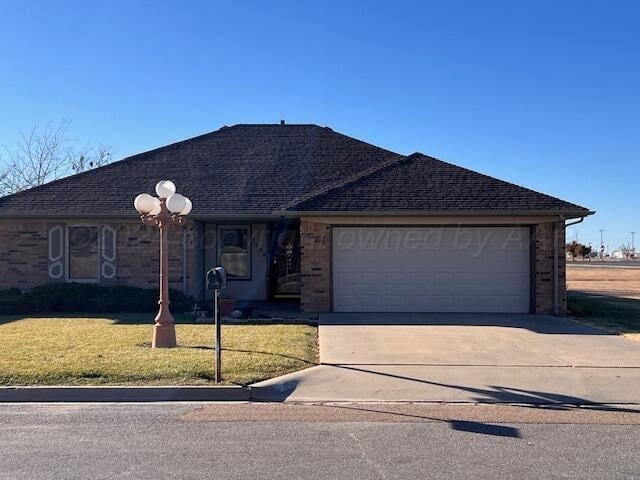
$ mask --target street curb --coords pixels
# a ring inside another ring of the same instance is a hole
[[[179,401],[248,401],[250,397],[250,388],[239,386],[32,386],[22,387],[0,387],[0,403],[7,402],[156,402]]]

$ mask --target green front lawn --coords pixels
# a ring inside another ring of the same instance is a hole
[[[630,339],[640,341],[640,300],[594,293],[574,292],[568,292],[568,307],[570,314],[574,315],[577,320],[610,331],[621,334]]]
[[[77,385],[116,384],[148,385],[159,384],[212,384],[214,368],[214,326],[182,323],[175,325],[179,347],[174,349],[150,349],[153,314],[119,314],[92,318],[55,317],[39,318],[17,317],[0,317],[0,385],[70,384]],[[224,325],[223,330],[223,376],[225,383],[246,384],[309,367],[317,363],[317,328],[305,325]]]

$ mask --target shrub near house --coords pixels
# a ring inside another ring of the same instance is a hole
[[[14,288],[0,291],[0,314],[13,314],[59,312],[113,313],[118,312],[152,312],[157,310],[158,293],[157,289],[145,289],[127,286],[101,286],[93,284],[62,283],[42,285],[27,292]],[[178,291],[170,290],[171,309],[176,312],[191,310],[194,302]]]

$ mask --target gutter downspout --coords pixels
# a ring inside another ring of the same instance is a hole
[[[559,254],[558,241],[558,230],[559,222],[564,221],[564,217],[561,217],[559,221],[553,223],[553,243],[554,241],[553,250],[553,301],[554,315],[559,315],[559,269],[559,263],[558,258]],[[566,227],[574,225],[583,222],[585,217],[582,217],[578,220],[564,225],[566,232]]]
[[[573,222],[567,223],[565,224],[565,228],[571,226],[581,223],[584,221],[585,217],[582,217],[578,220]]]

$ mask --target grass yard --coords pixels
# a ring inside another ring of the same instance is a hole
[[[114,385],[209,384],[213,382],[214,360],[214,326],[210,325],[180,323],[176,325],[178,349],[150,349],[152,326],[148,315],[134,314],[122,315],[91,318],[70,318],[58,317],[36,318],[0,317],[0,385],[49,385],[53,384],[84,385],[109,384]],[[317,363],[317,327],[302,325],[223,325],[223,377],[226,383],[243,385],[312,366]]]
[[[569,262],[567,270],[567,287],[569,291],[590,292],[623,298],[627,298],[640,300],[640,268],[616,268],[572,266]]]
[[[584,267],[568,267],[567,272],[568,298],[568,309],[578,320],[591,325],[621,334],[630,339],[640,341],[640,269]]]
[[[640,300],[630,299],[592,293],[568,292],[568,309],[581,322],[620,334],[633,340],[640,341]]]

